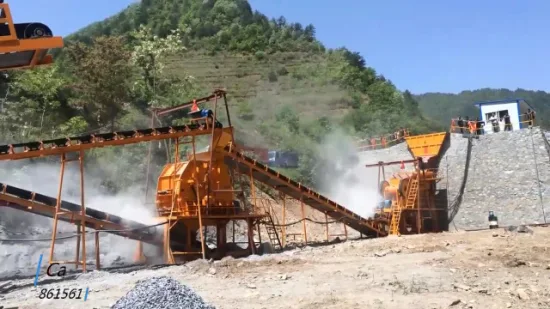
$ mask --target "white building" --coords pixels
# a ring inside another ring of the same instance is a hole
[[[486,131],[490,130],[487,126],[491,125],[491,119],[494,119],[498,122],[502,121],[507,114],[510,118],[511,130],[517,130],[528,127],[527,118],[525,115],[530,108],[533,112],[535,110],[522,99],[507,99],[509,100],[504,100],[484,102],[478,102],[474,104],[480,111],[480,115],[479,117],[481,121],[485,122]]]

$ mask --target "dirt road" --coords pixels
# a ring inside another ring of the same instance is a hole
[[[107,308],[132,288],[138,280],[152,276],[169,275],[191,287],[207,301],[221,309],[288,308],[459,308],[550,308],[550,228],[532,228],[533,233],[508,232],[501,229],[494,231],[444,233],[355,241],[313,248],[307,247],[277,254],[219,261],[210,264],[205,261],[195,261],[185,265],[152,270],[143,270],[125,274],[111,274],[104,272],[94,272],[82,275],[78,279],[51,284],[40,284],[37,289],[32,286],[33,279],[12,282],[17,285],[31,284],[3,295],[0,305],[27,308]],[[87,302],[72,300],[38,300],[39,288],[91,288]]]

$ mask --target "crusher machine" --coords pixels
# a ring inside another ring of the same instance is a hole
[[[14,23],[9,6],[4,0],[0,0],[0,70],[21,69],[50,64],[53,62],[53,57],[48,54],[49,49],[63,48],[63,39],[58,36],[54,36],[51,30],[47,25],[38,22],[18,23]]]
[[[227,246],[226,225],[233,220],[245,221],[247,225],[249,248],[252,252],[237,250],[233,250],[232,255],[243,253],[256,253],[253,235],[254,228],[266,215],[265,210],[257,207],[252,203],[247,203],[241,190],[234,190],[234,179],[228,166],[224,163],[225,153],[224,148],[232,143],[232,128],[224,128],[213,133],[213,151],[195,153],[195,146],[186,161],[177,161],[165,165],[158,179],[156,201],[158,220],[171,222],[164,226],[164,258],[167,263],[173,263],[183,260],[196,259],[199,255],[217,258],[228,254],[234,246]],[[205,231],[208,226],[216,229],[215,251],[206,249],[206,236],[199,231]]]
[[[406,137],[407,147],[414,159],[390,162],[383,162],[367,165],[367,167],[378,167],[379,192],[381,201],[376,211],[375,218],[385,223],[382,227],[389,235],[416,234],[430,232],[438,232],[446,229],[447,211],[446,199],[441,198],[446,192],[440,192],[436,185],[440,180],[437,173],[440,155],[449,144],[450,140],[447,132]],[[401,170],[393,174],[389,179],[385,179],[385,167],[393,165],[401,165]],[[413,164],[413,170],[405,170],[405,164]]]

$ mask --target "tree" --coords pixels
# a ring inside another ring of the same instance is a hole
[[[69,69],[73,77],[72,89],[78,94],[70,102],[72,106],[78,109],[86,120],[94,129],[103,127],[110,124],[111,130],[115,131],[115,121],[123,110],[125,104],[130,101],[129,82],[132,78],[132,68],[129,64],[131,54],[126,48],[122,37],[99,37],[94,40],[92,45],[88,46],[79,43],[66,47],[66,52],[70,62]]]
[[[305,39],[310,42],[313,42],[315,39],[316,31],[315,27],[311,24],[310,24],[305,27],[304,32]]]
[[[163,38],[154,35],[151,29],[143,25],[131,35],[134,46],[131,55],[131,62],[137,69],[139,77],[133,84],[134,93],[140,100],[144,100],[148,106],[155,107],[170,105],[176,103],[165,98],[173,98],[173,94],[177,94],[180,98],[184,97],[194,90],[193,79],[190,75],[182,79],[176,79],[172,76],[168,76],[164,71],[168,57],[182,52],[186,49],[181,42],[182,34],[180,30],[172,30],[172,33]]]
[[[26,70],[16,75],[11,85],[9,96],[10,100],[6,102],[5,110],[2,111],[2,123],[8,125],[7,130],[18,131],[24,136],[32,136],[36,138],[44,137],[44,134],[53,135],[56,123],[59,119],[58,113],[62,104],[58,96],[66,80],[58,73],[58,69],[56,65],[47,67]]]

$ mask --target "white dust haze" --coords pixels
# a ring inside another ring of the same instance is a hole
[[[145,224],[154,224],[155,209],[153,203],[154,197],[149,196],[150,204],[145,203],[143,184],[128,189],[115,195],[107,193],[105,189],[101,187],[101,175],[92,167],[86,166],[84,179],[85,189],[84,194],[86,207],[103,211],[130,220]],[[42,163],[31,163],[27,161],[20,161],[0,162],[0,182],[53,197],[57,196],[60,174],[60,161],[50,159],[38,159]],[[0,207],[0,238],[18,239],[39,238],[50,238],[53,226],[53,219],[9,208]],[[40,254],[49,255],[49,241],[17,242],[0,242],[0,258],[3,262],[0,268],[0,277],[19,275],[26,275],[35,267]],[[118,236],[102,233],[100,239],[100,259],[103,267],[131,263],[137,246],[138,242]],[[80,205],[80,175],[78,162],[68,162],[65,170],[62,195],[62,199]],[[71,260],[75,258],[76,238],[72,238],[65,240],[57,240],[55,250],[55,260]],[[89,234],[86,239],[87,261],[95,259],[94,238],[93,234]],[[61,236],[76,233],[76,225],[60,222],[58,232]],[[13,232],[22,234],[13,236]],[[146,255],[152,253],[147,250]]]
[[[366,168],[364,164],[373,163],[368,157],[368,152],[359,153],[354,143],[353,139],[340,130],[336,130],[325,137],[318,151],[322,163],[317,169],[316,173],[317,180],[324,195],[359,215],[365,218],[373,216],[377,204],[379,200],[377,178],[378,168]]]

